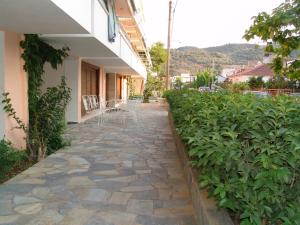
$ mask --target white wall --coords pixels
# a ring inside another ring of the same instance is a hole
[[[74,57],[75,58],[69,57],[64,61],[63,65],[56,70],[52,69],[50,65],[46,64],[44,69],[45,71],[44,80],[43,91],[45,91],[47,87],[53,87],[59,85],[61,81],[61,77],[65,75],[67,86],[71,88],[71,100],[67,108],[66,114],[66,118],[67,122],[73,122],[78,123],[81,119],[81,104],[80,106],[81,100],[81,59]]]
[[[51,65],[48,62],[44,67],[45,74],[43,76],[44,83],[43,84],[42,89],[44,93],[48,87],[54,87],[58,86],[61,82],[61,77],[66,75],[64,71],[65,65],[63,65],[59,66],[57,70],[52,69]]]
[[[4,69],[5,71],[4,64],[4,32],[2,31],[0,31],[0,93],[1,95],[4,91]],[[3,105],[0,103],[0,140],[3,139],[5,132],[5,114],[3,110]],[[2,97],[0,97],[0,100],[2,101]]]
[[[93,17],[94,23],[93,21],[94,26],[93,29],[93,33],[96,37],[107,45],[109,44],[108,39],[108,15],[107,13],[100,4],[97,0],[93,0],[93,11],[94,9],[93,15],[94,19]]]

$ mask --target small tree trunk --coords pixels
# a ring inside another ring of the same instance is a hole
[[[267,225],[267,219],[263,219],[262,224],[263,225]]]

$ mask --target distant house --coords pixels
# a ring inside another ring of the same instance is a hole
[[[262,64],[253,68],[245,69],[238,72],[229,76],[228,75],[228,80],[232,82],[233,83],[237,83],[250,81],[248,80],[253,77],[257,78],[258,77],[262,77],[265,82],[269,80],[274,77],[274,73],[273,70],[269,64]]]
[[[182,83],[191,83],[195,81],[196,77],[188,73],[183,73],[179,76],[176,76],[172,77],[172,83],[175,83],[177,78],[179,78],[180,79]]]
[[[190,75],[192,74],[186,73],[184,73],[180,75],[181,81],[184,83],[190,83],[194,81],[195,80],[195,76]]]
[[[222,69],[221,73],[218,75],[217,76],[217,81],[218,83],[222,83],[226,81],[228,77],[236,73],[241,70],[244,66],[238,65],[230,65],[226,66],[226,67]]]
[[[217,83],[221,83],[225,82],[226,79],[227,78],[221,75],[218,75],[217,78]]]

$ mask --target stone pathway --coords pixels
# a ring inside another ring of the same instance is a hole
[[[53,155],[4,184],[0,186],[0,224],[29,225],[52,225],[56,224],[63,225],[195,225],[193,208],[191,204],[188,188],[184,179],[182,169],[176,152],[174,143],[168,123],[166,107],[159,104],[140,105],[134,112],[116,113],[116,118],[111,117],[98,128],[97,119],[91,120],[83,124],[70,126],[67,136],[72,139],[72,146]]]

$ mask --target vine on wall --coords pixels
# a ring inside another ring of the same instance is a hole
[[[4,110],[18,122],[18,128],[23,129],[26,134],[27,147],[30,157],[34,160],[38,161],[42,159],[48,154],[62,147],[66,144],[63,138],[63,134],[65,125],[65,109],[70,100],[71,93],[71,89],[67,87],[64,77],[63,76],[61,84],[57,87],[48,88],[46,92],[42,93],[41,87],[43,82],[44,67],[45,63],[49,63],[53,69],[57,69],[57,67],[63,63],[64,58],[68,56],[69,48],[56,49],[43,41],[36,34],[26,34],[24,39],[19,45],[25,50],[21,56],[25,62],[24,69],[28,75],[28,97],[29,123],[27,127],[25,125],[16,115],[16,113],[13,108],[9,97],[9,93],[4,93],[3,96]]]

